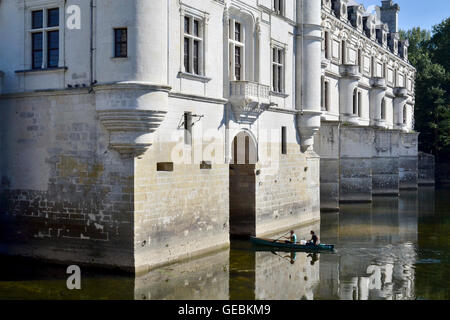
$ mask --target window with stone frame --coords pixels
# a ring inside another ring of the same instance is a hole
[[[321,96],[321,110],[324,111],[329,112],[330,110],[330,102],[329,104],[330,98],[330,85],[329,81],[324,78],[326,77],[322,77]]]
[[[273,9],[276,14],[285,16],[285,0],[273,0]]]
[[[124,58],[128,57],[128,32],[127,28],[118,28],[114,29],[114,57],[117,58]]]
[[[46,9],[33,10],[31,13],[31,68],[34,69],[57,68],[59,66],[60,44],[60,38],[59,34],[60,24],[60,15],[59,8],[44,8]]]
[[[183,52],[184,57],[183,60],[184,72],[196,75],[204,75],[203,66],[204,52],[203,47],[203,28],[204,28],[202,19],[189,15],[185,15],[184,20],[183,33],[184,31]]]
[[[244,26],[240,22],[230,18],[229,29],[229,43],[230,73],[230,77],[232,81],[240,81],[244,80],[245,76],[245,39]]]
[[[387,99],[383,98],[381,104],[381,120],[386,120],[386,100]]]
[[[284,93],[284,88],[285,66],[285,49],[278,47],[273,47],[272,50],[272,91],[279,93]]]

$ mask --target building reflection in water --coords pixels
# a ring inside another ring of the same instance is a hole
[[[342,205],[340,214],[327,214],[322,217],[322,240],[337,244],[338,250],[336,255],[323,255],[321,259],[320,280],[317,296],[322,299],[367,300],[379,299],[388,300],[415,299],[414,284],[414,266],[416,259],[416,247],[418,239],[418,196],[417,191],[404,191],[399,198],[385,197],[376,197],[372,204],[354,204]]]
[[[145,275],[137,277],[135,283],[135,299],[230,299],[234,300],[311,299],[371,300],[376,299],[394,300],[415,298],[415,270],[414,265],[417,259],[418,225],[418,213],[422,205],[419,199],[435,197],[428,188],[424,191],[404,191],[400,197],[375,197],[372,204],[343,204],[340,213],[323,213],[321,223],[295,229],[299,239],[309,239],[309,231],[314,230],[319,233],[322,243],[336,244],[337,252],[333,254],[323,254],[310,255],[303,253],[260,251],[255,252],[248,242],[237,242],[232,244],[231,250],[227,250],[195,260],[155,270]],[[428,207],[423,210],[433,211]]]

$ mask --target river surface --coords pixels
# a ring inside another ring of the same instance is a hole
[[[450,190],[437,190],[428,187],[413,191],[402,192],[400,198],[386,197],[377,197],[372,204],[342,205],[341,213],[323,213],[320,222],[295,230],[300,239],[307,239],[310,230],[315,230],[320,236],[321,242],[335,244],[336,253],[311,255],[303,253],[294,254],[279,252],[254,252],[249,242],[233,242],[230,249],[185,262],[158,269],[138,277],[134,277],[90,270],[82,270],[82,291],[69,291],[66,287],[66,267],[30,262],[26,260],[5,258],[0,261],[0,299],[224,299],[283,299],[296,300],[303,299],[362,300],[387,299],[391,300],[410,299],[450,300],[449,238],[450,234]]]

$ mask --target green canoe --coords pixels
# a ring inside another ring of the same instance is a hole
[[[313,246],[314,245],[304,245],[291,243],[281,240],[266,239],[262,238],[251,237],[251,241],[253,245],[257,246],[277,248],[278,250],[285,251],[303,251],[307,252],[328,251],[334,251],[334,245],[321,244]]]

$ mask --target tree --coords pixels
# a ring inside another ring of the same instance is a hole
[[[415,120],[416,130],[420,132],[419,143],[419,149],[425,152],[432,153],[436,156],[438,161],[445,158],[450,159],[450,100],[449,96],[450,92],[450,18],[433,28],[433,32],[416,28],[406,31],[401,31],[400,35],[402,39],[409,39],[410,44],[409,53],[410,62],[417,68],[416,87],[416,97]]]

